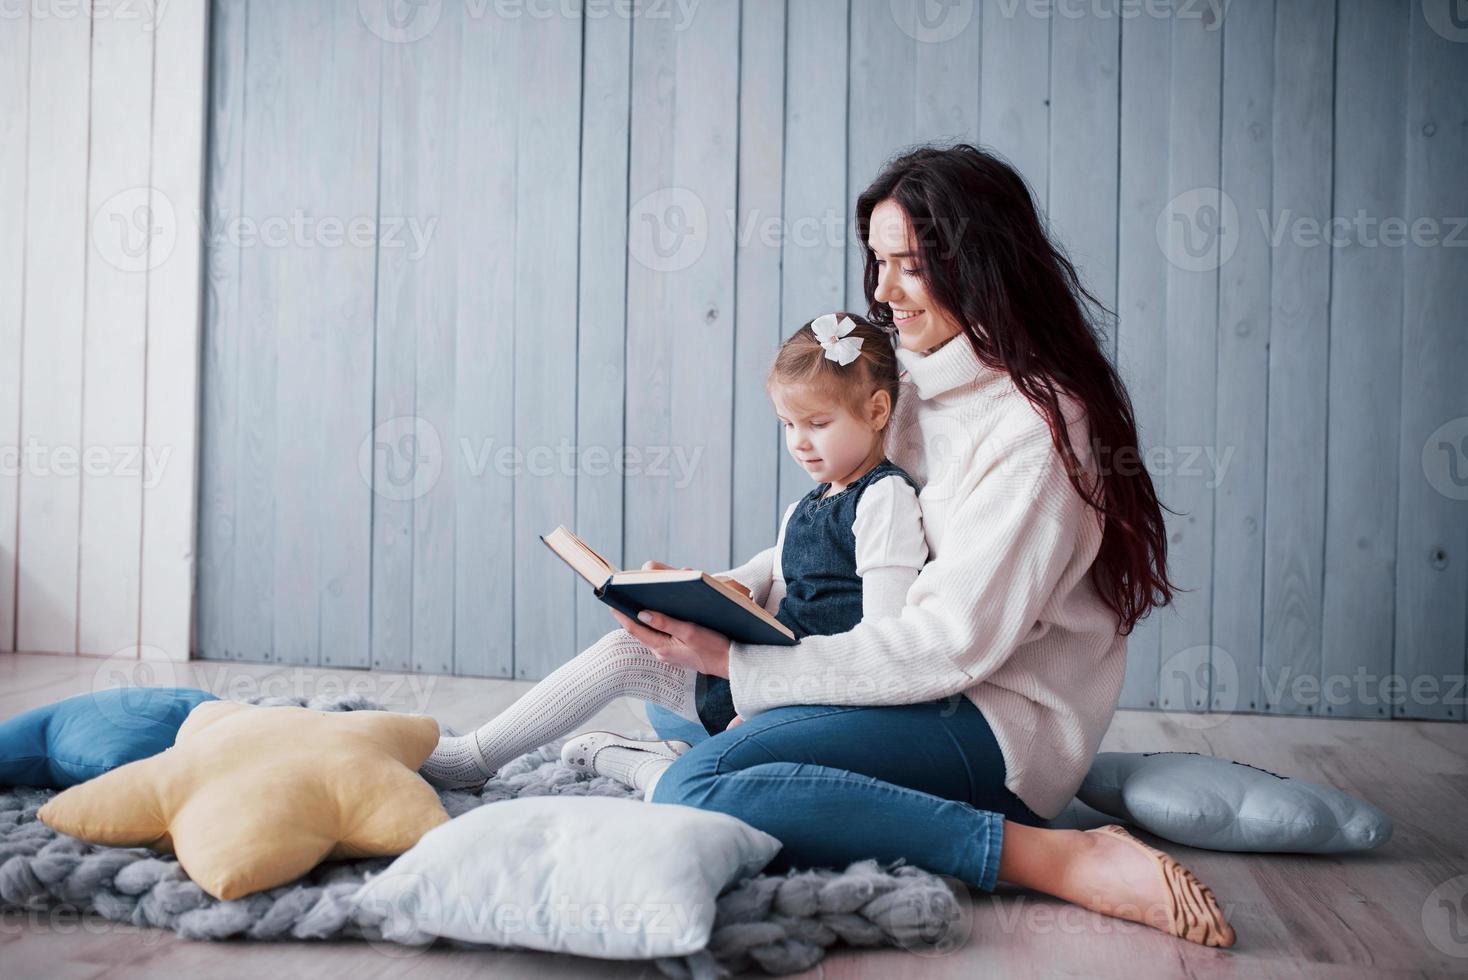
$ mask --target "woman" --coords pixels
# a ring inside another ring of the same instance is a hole
[[[668,706],[686,699],[695,670],[702,688],[725,677],[742,724],[699,741],[662,770],[649,798],[728,812],[782,840],[776,866],[844,866],[852,860],[899,858],[990,891],[1001,879],[1210,946],[1231,946],[1235,937],[1209,890],[1179,864],[1115,827],[1083,832],[1042,828],[1068,804],[1088,770],[1114,712],[1124,673],[1126,635],[1148,610],[1171,601],[1161,507],[1145,468],[1104,465],[1137,449],[1136,427],[1126,391],[1098,344],[1087,312],[1099,307],[1045,232],[1023,180],[1007,164],[971,146],[918,149],[893,161],[857,201],[857,226],[863,245],[869,319],[894,331],[906,376],[886,444],[887,456],[923,484],[920,499],[931,558],[910,588],[901,615],[861,623],[844,634],[805,637],[796,648],[745,645],[695,625],[649,612],[603,640],[620,658],[641,657],[647,681],[625,692]],[[663,743],[597,740],[594,769],[632,773],[638,757],[671,755]],[[780,579],[773,548],[727,575],[746,584]],[[482,740],[445,749],[481,757]],[[663,737],[675,735],[662,714],[649,710]]]

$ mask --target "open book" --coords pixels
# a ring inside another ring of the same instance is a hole
[[[798,641],[790,629],[730,584],[698,570],[671,569],[620,571],[562,525],[540,539],[593,587],[597,599],[633,618],[645,608],[720,632],[734,641],[757,644],[793,645]]]

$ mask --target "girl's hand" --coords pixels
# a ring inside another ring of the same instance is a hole
[[[728,576],[713,576],[718,580],[726,583],[752,600],[753,598],[751,590],[742,583]]]
[[[751,599],[753,598],[751,590],[742,583],[729,576],[718,575],[713,577],[728,584]],[[654,560],[647,560],[642,566],[643,570],[670,569],[674,567]],[[688,566],[683,566],[681,570],[694,570]]]
[[[649,560],[644,562],[640,569],[645,570],[660,570],[673,569],[673,566],[654,560]],[[681,570],[693,570],[688,566],[683,566]]]
[[[647,610],[640,614],[641,621],[631,619],[616,609],[612,609],[612,614],[623,628],[650,649],[660,660],[689,668],[711,676],[728,677],[728,657],[730,642],[725,635],[698,625]]]
[[[726,731],[731,729],[745,722],[742,716],[737,714],[726,727]]]

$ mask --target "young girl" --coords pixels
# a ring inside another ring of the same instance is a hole
[[[929,556],[914,481],[883,454],[883,437],[898,395],[898,365],[891,337],[861,317],[844,312],[827,314],[806,324],[782,344],[765,384],[785,431],[787,450],[819,485],[785,511],[775,546],[720,577],[737,585],[800,637],[844,633],[863,620],[900,614],[908,589]],[[658,703],[714,734],[738,723],[726,678],[709,677],[660,660],[623,629],[616,629],[543,680],[499,716],[468,736],[444,737],[420,772],[434,785],[457,788],[480,787],[503,763],[569,732],[618,696],[631,696]],[[618,778],[650,794],[657,775],[689,745],[681,741],[639,741],[594,731],[567,742],[562,756],[572,767]]]

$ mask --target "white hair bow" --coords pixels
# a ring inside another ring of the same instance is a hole
[[[828,313],[816,319],[812,324],[812,330],[825,350],[825,357],[844,366],[855,360],[858,356],[863,343],[863,338],[846,336],[855,328],[855,323],[847,317],[838,317],[833,313]]]

